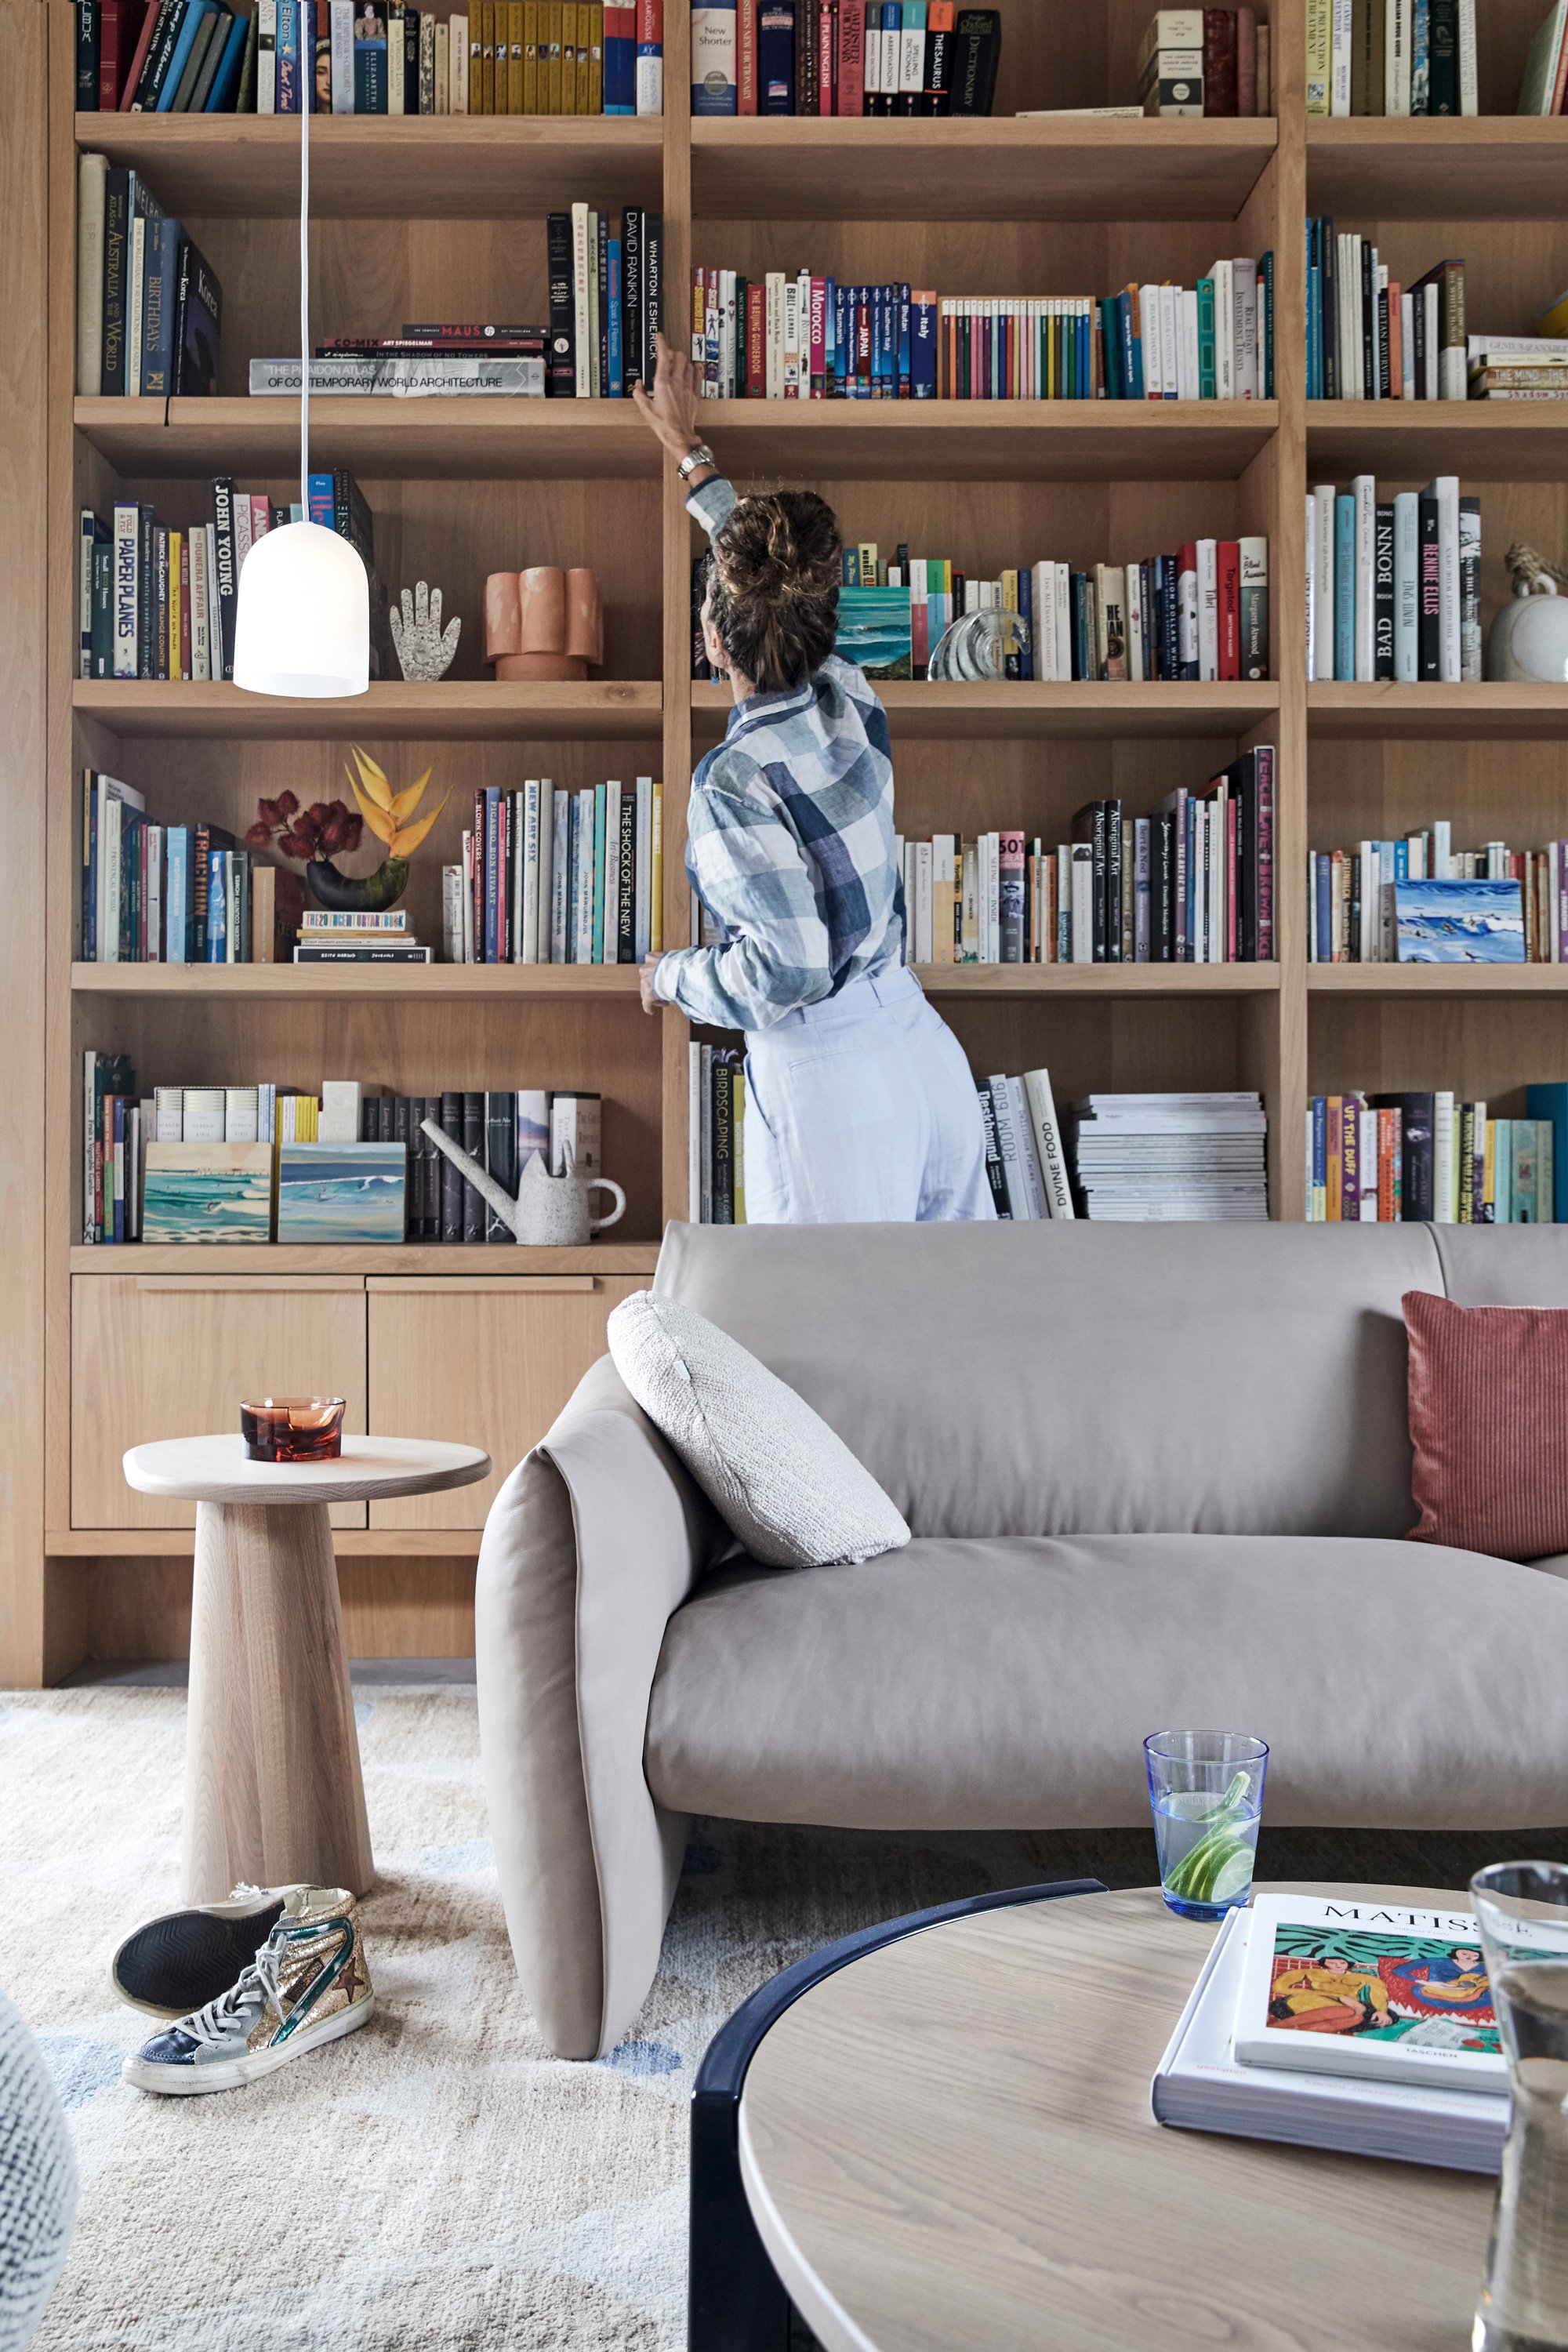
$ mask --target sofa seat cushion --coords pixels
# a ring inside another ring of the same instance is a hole
[[[1263,1736],[1271,1746],[1265,1817],[1279,1825],[1494,1828],[1553,1827],[1568,1820],[1568,1581],[1531,1567],[1445,1548],[1373,1538],[1128,1534],[1058,1538],[917,1538],[905,1549],[862,1564],[784,1572],[741,1565],[708,1580],[668,1622],[649,1708],[645,1767],[655,1801],[669,1808],[740,1819],[903,1829],[1117,1827],[1148,1820],[1141,1742],[1152,1729],[1217,1726]]]

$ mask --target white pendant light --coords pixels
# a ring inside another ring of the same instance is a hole
[[[285,697],[327,698],[363,694],[369,685],[369,585],[363,560],[348,539],[308,519],[271,530],[254,541],[239,572],[233,682],[247,691]],[[303,514],[309,515],[308,411],[310,344],[309,316],[309,109],[302,102],[300,177],[300,499]]]

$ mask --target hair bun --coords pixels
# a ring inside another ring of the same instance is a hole
[[[840,538],[833,510],[813,492],[783,491],[741,498],[713,539],[713,583],[710,597],[713,621],[729,656],[739,671],[766,691],[793,688],[816,671],[834,647],[839,581]]]

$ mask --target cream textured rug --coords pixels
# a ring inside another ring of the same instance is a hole
[[[72,2121],[83,2188],[78,2233],[35,2352],[489,2352],[489,2347],[677,2352],[684,2346],[687,2107],[696,2063],[716,2026],[768,1975],[833,1937],[926,1904],[1045,1875],[1043,1843],[1012,1836],[927,1839],[698,1825],[659,1978],[634,2039],[593,2066],[547,2055],[511,1966],[491,1862],[471,1692],[363,1690],[355,1695],[379,1883],[363,1910],[379,2013],[368,2028],[249,2089],[195,2100],[155,2100],[120,2084],[120,2061],[144,2027],[108,1990],[107,1958],[127,1929],[175,1900],[184,1700],[179,1690],[103,1688],[0,1696],[0,1980],[40,2037]],[[1053,1840],[1050,1867],[1086,1868],[1095,1855],[1089,1839],[1077,1853]]]

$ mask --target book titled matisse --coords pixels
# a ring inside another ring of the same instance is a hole
[[[403,1142],[377,1141],[353,1144],[284,1143],[279,1146],[278,1241],[297,1245],[400,1244],[405,1240],[407,1146]]]

